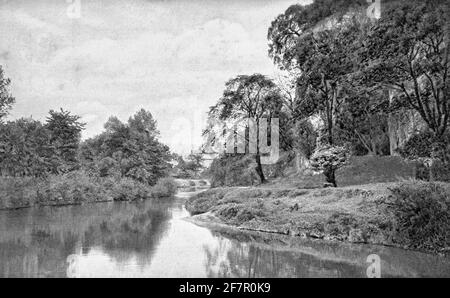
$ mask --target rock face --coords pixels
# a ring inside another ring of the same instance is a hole
[[[401,113],[391,114],[388,121],[389,133],[390,147],[390,151],[391,155],[397,155],[399,154],[395,151],[399,148],[403,146],[410,136],[422,130],[424,126],[424,124],[421,118],[416,111],[402,111]]]
[[[426,125],[420,116],[416,111],[412,110],[403,110],[396,113],[390,113],[388,120],[389,137],[390,145],[390,155],[398,155],[397,149],[403,146],[410,136],[424,129]],[[389,97],[391,103],[394,96],[393,92],[389,92]]]

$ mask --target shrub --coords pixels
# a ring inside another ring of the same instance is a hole
[[[450,247],[450,187],[444,184],[416,181],[411,182],[404,182],[390,189],[393,194],[383,201],[391,218],[393,226],[392,231],[393,241],[409,248],[434,251],[444,249]]]
[[[113,199],[109,190],[104,188],[98,179],[91,177],[82,171],[76,171],[61,175],[50,175],[45,181],[41,182],[37,188],[37,200],[40,205],[59,205],[74,204],[86,202],[91,202],[110,201]]]
[[[170,197],[176,194],[178,186],[177,182],[172,178],[163,178],[159,180],[158,180],[157,184],[151,188],[151,191],[152,197]]]
[[[312,169],[319,172],[322,172],[326,177],[327,182],[331,184],[336,187],[335,171],[348,163],[349,153],[348,148],[336,146],[324,145],[316,149],[316,150],[312,155],[310,164]]]
[[[187,210],[193,215],[201,214],[207,212],[212,208],[217,205],[218,202],[223,199],[225,195],[229,190],[225,188],[213,188],[215,189],[210,189],[200,193],[196,194],[187,200],[186,205],[185,204]]]
[[[138,181],[134,180],[130,178],[122,178],[117,181],[113,188],[114,192],[113,196],[115,201],[131,201],[138,200],[147,199],[151,197],[151,191],[150,187]]]
[[[267,216],[264,211],[264,207],[262,203],[256,202],[248,206],[240,204],[228,204],[218,207],[217,214],[220,218],[229,222],[239,225],[252,220],[252,219],[263,218]]]
[[[259,179],[255,171],[256,164],[251,156],[238,154],[238,155],[229,155],[223,155],[213,160],[206,173],[211,181],[211,187],[214,188],[224,186],[247,186],[256,184]]]
[[[37,198],[36,190],[37,186],[41,181],[41,179],[29,177],[22,177],[18,178],[10,177],[0,177],[0,209],[19,208],[31,206],[36,202]]]

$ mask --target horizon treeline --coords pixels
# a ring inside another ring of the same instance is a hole
[[[10,80],[6,78],[0,65],[0,177],[33,177],[44,178],[49,175],[61,175],[71,172],[81,170],[91,176],[102,177],[129,178],[149,186],[153,185],[161,178],[167,176],[171,167],[170,162],[172,158],[169,148],[158,141],[159,133],[156,126],[156,122],[150,112],[142,109],[137,112],[124,123],[114,116],[110,117],[104,126],[104,131],[92,138],[81,142],[81,133],[85,126],[80,117],[62,109],[58,111],[50,110],[45,123],[31,118],[22,118],[5,122],[4,119],[15,102],[9,90]]]

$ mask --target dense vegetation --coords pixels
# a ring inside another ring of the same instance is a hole
[[[280,118],[280,149],[284,152],[283,156],[294,156],[301,161],[303,170],[307,168],[324,174],[327,184],[335,186],[340,183],[336,179],[336,170],[348,164],[349,156],[378,155],[399,155],[406,159],[417,162],[417,178],[432,180],[448,180],[450,148],[448,125],[450,121],[448,1],[440,0],[414,1],[396,0],[383,3],[380,18],[374,18],[367,14],[367,1],[349,0],[316,0],[310,5],[292,5],[275,19],[268,30],[269,54],[282,74],[278,79],[272,79],[260,74],[238,75],[226,83],[223,95],[210,110],[208,124],[205,134],[209,139],[203,150],[208,151],[211,143],[230,143],[238,133],[244,134],[247,147],[256,142],[249,137],[250,123],[245,123],[245,119],[250,118],[258,125],[256,131],[260,134],[259,125],[261,118]],[[265,183],[272,167],[261,166],[260,160],[266,154],[257,147],[255,152],[244,151],[255,160],[242,169],[244,157],[237,158],[235,153],[221,154],[208,170],[214,185],[252,185],[255,173],[261,183]],[[396,133],[393,123],[408,113],[416,114],[417,119],[409,119],[399,127],[407,132],[399,144],[391,143]],[[232,127],[231,123],[243,127],[235,129],[231,136],[223,136],[223,128]],[[416,121],[417,130],[409,131],[409,121]],[[235,179],[231,176],[243,176],[243,179]],[[421,168],[427,169],[424,174]]]
[[[207,128],[204,133],[208,140],[203,149],[208,152],[218,144],[227,149],[214,160],[206,172],[211,178],[212,189],[191,198],[186,205],[191,214],[208,214],[196,216],[199,221],[224,223],[245,229],[333,240],[391,245],[420,250],[447,253],[450,246],[450,189],[448,184],[435,181],[450,181],[450,119],[449,4],[443,0],[410,1],[402,0],[384,1],[379,19],[368,15],[366,1],[352,0],[315,0],[309,5],[292,5],[272,22],[268,31],[269,55],[282,74],[277,78],[270,78],[260,74],[238,75],[226,83],[223,95],[210,110]],[[276,164],[261,165],[261,160],[267,153],[257,146],[265,128],[261,123],[263,118],[279,118],[280,158]],[[239,144],[235,146],[236,136],[244,136],[245,152]],[[426,181],[394,182],[410,177]],[[251,134],[253,128],[257,132],[256,141]],[[322,188],[349,185],[341,188]]]
[[[168,147],[158,141],[156,123],[150,112],[141,109],[125,123],[112,116],[105,125],[105,131],[92,139],[81,141],[81,133],[84,127],[80,117],[62,109],[58,111],[51,110],[44,123],[30,118],[23,118],[7,122],[3,120],[15,100],[9,92],[10,80],[5,78],[1,67],[0,69],[0,208],[15,208],[31,206],[35,204],[46,205],[57,205],[89,202],[144,199],[152,197],[172,196],[176,191],[176,185],[174,181],[165,177],[169,175],[171,155]]]

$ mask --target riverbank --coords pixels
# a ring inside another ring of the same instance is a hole
[[[176,193],[178,185],[172,178],[163,178],[158,181],[156,185],[150,186],[128,178],[98,177],[88,175],[82,171],[75,171],[66,174],[58,175],[51,175],[44,178],[28,177],[0,177],[0,210],[7,210],[27,208],[35,206],[56,206],[77,205],[87,203],[95,203],[117,201],[133,201],[164,197],[171,197]]]
[[[373,253],[381,257],[381,277],[450,277],[450,258],[443,258],[435,255],[382,246],[358,245],[347,243],[305,239],[277,234],[244,231],[227,226],[222,230],[201,228],[184,220],[189,214],[182,206],[191,193],[179,192],[174,199],[149,200],[133,202],[113,202],[60,207],[44,207],[0,212],[0,277],[169,277],[176,278],[195,277],[274,278],[323,277],[367,277],[367,257]]]
[[[410,182],[370,184],[337,188],[311,189],[300,189],[271,185],[271,187],[234,187],[210,189],[194,196],[187,201],[186,208],[194,216],[189,220],[203,225],[229,226],[242,230],[257,231],[310,238],[357,243],[384,245],[444,254],[448,254],[450,245],[450,183],[430,183],[415,181]]]

